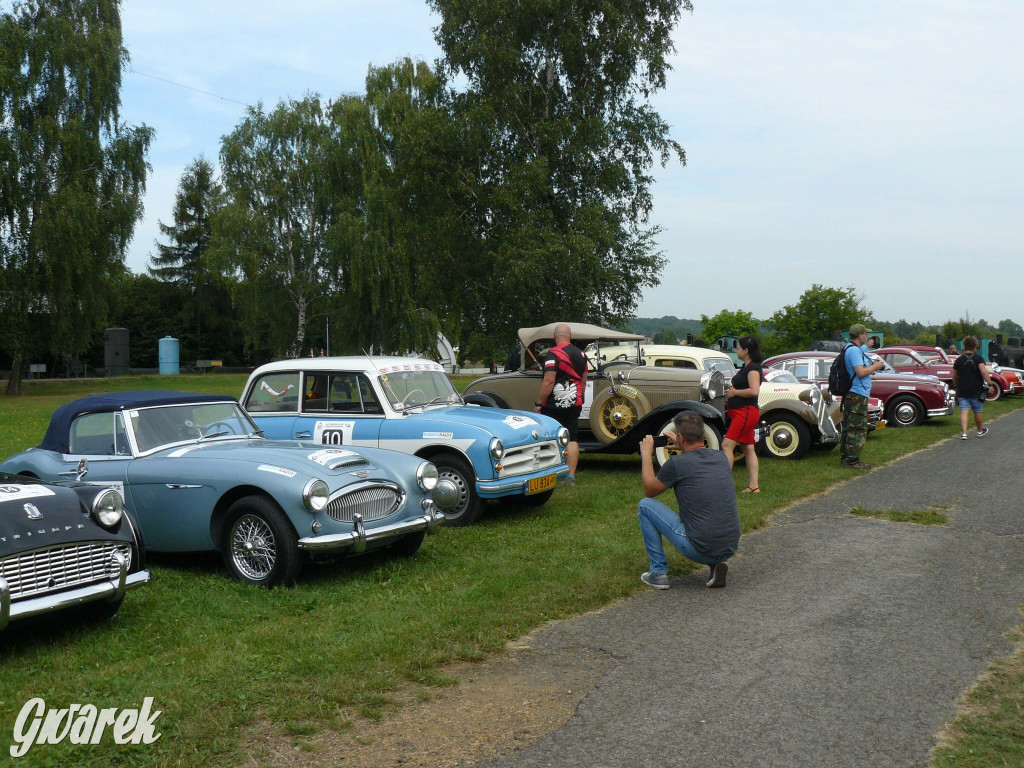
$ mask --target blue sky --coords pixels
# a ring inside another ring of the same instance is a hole
[[[1024,7],[1018,0],[908,0],[844,4],[805,0],[694,0],[694,13],[683,15],[674,36],[677,49],[667,87],[654,101],[687,153],[687,167],[675,163],[656,172],[654,223],[663,228],[659,244],[668,260],[660,286],[643,295],[638,315],[691,317],[742,308],[761,318],[796,300],[812,283],[853,288],[879,319],[939,323],[962,316],[1024,323],[1024,281],[1019,279],[1024,231],[1024,57],[1019,49]],[[361,92],[368,64],[386,64],[407,55],[432,61],[440,55],[431,31],[438,21],[419,0],[294,0],[290,3],[125,0],[121,15],[132,64],[123,79],[122,117],[155,128],[145,220],[138,226],[127,263],[142,272],[158,236],[157,219],[168,223],[182,169],[200,154],[216,163],[221,137],[235,128],[247,104],[273,104],[314,91],[326,98]]]

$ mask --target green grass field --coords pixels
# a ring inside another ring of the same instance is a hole
[[[239,764],[241,744],[254,729],[268,727],[285,736],[346,727],[354,717],[384,717],[392,704],[388,694],[405,681],[429,688],[451,685],[440,666],[449,661],[481,659],[548,620],[581,614],[638,591],[646,560],[634,516],[640,494],[638,456],[583,458],[576,488],[560,488],[546,506],[536,509],[512,503],[490,503],[480,525],[440,530],[409,560],[376,553],[326,566],[308,567],[294,589],[263,591],[230,581],[217,555],[150,558],[153,583],[129,594],[119,614],[111,622],[65,622],[28,628],[14,626],[0,636],[0,730],[9,740],[15,718],[28,698],[42,696],[50,707],[89,702],[99,707],[138,707],[148,695],[162,714],[157,722],[162,737],[152,745],[115,747],[109,739],[86,750],[66,743],[32,747],[31,765],[196,766]],[[60,382],[27,381],[21,399],[0,398],[0,457],[37,445],[55,407],[86,393],[120,389],[160,388],[240,394],[243,375],[199,375]],[[842,480],[835,452],[813,452],[805,461],[789,462],[766,459],[761,461],[761,494],[738,497],[744,532],[760,526],[778,509]],[[881,464],[957,433],[956,417],[950,415],[909,430],[886,429],[871,435],[864,458]],[[999,402],[986,408],[987,419],[1023,405],[1024,400]],[[1022,732],[1018,655],[1016,683],[1007,687],[1019,698],[1013,727]],[[691,567],[682,557],[669,558],[677,574]],[[737,490],[747,483],[742,467],[736,470]],[[469,379],[456,378],[460,390]]]

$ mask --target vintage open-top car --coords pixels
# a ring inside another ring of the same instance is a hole
[[[569,323],[573,343],[586,353],[589,368],[580,422],[580,451],[625,454],[636,452],[640,441],[647,434],[661,434],[672,429],[672,418],[682,410],[697,412],[704,420],[705,441],[710,447],[719,448],[725,429],[724,406],[725,379],[721,371],[643,365],[640,349],[644,336],[611,330],[583,323]],[[471,383],[462,394],[468,401],[505,408],[531,410],[539,392],[542,377],[541,364],[548,349],[554,345],[554,330],[557,322],[540,327],[520,329],[518,333],[520,349],[518,370],[481,378]],[[668,452],[660,447],[655,452],[655,460],[659,465],[667,461]]]
[[[483,500],[517,496],[534,505],[542,505],[551,496],[559,478],[569,473],[564,454],[569,432],[552,419],[529,412],[501,412],[464,403],[439,364],[425,359],[363,356],[282,360],[259,367],[248,379],[241,402],[269,438],[310,440],[327,445],[388,448],[412,454],[436,464],[442,480],[450,481],[459,493],[456,501],[445,510],[446,525],[469,525],[483,512]]]
[[[76,465],[67,473],[70,482],[50,483],[24,476],[0,472],[0,630],[5,629],[9,622],[78,606],[104,617],[112,616],[120,607],[126,591],[150,581],[136,529],[117,489],[70,481],[81,476]]]
[[[443,520],[442,509],[455,501],[456,491],[450,482],[438,480],[437,467],[425,460],[391,451],[320,446],[299,442],[279,442],[266,439],[233,397],[164,391],[139,391],[87,396],[56,409],[41,445],[0,462],[0,470],[51,480],[69,475],[86,459],[89,481],[117,488],[138,523],[146,551],[175,552],[218,550],[233,578],[260,586],[290,585],[300,572],[304,552],[317,561],[388,545],[401,556],[418,551],[425,532],[433,532]]]
[[[888,373],[884,369],[872,375],[871,395],[880,399],[887,424],[894,427],[906,427],[918,425],[927,418],[947,415],[953,413],[955,404],[954,394],[947,385],[934,376]],[[808,351],[787,353],[771,357],[765,361],[766,365],[790,371],[801,381],[827,388],[830,367],[837,355],[833,352]]]

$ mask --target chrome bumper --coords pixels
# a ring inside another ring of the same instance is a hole
[[[363,552],[368,543],[377,542],[382,540],[396,538],[423,530],[432,535],[444,520],[444,516],[431,500],[423,516],[414,519],[377,527],[367,530],[360,514],[353,515],[353,530],[347,533],[305,537],[298,540],[298,548],[311,551],[320,552],[338,550],[344,550],[353,554]]]
[[[477,493],[482,498],[494,498],[514,494],[525,494],[530,480],[554,474],[558,480],[569,474],[568,465],[563,463],[549,469],[531,473],[527,475],[523,475],[495,480],[481,481],[476,482]]]
[[[826,415],[824,420],[820,425],[820,444],[827,444],[838,443],[840,440],[840,433],[830,416]]]
[[[0,576],[0,630],[4,629],[10,621],[59,610],[90,602],[102,600],[113,602],[122,599],[127,590],[143,585],[151,580],[151,573],[147,570],[127,574],[127,562],[118,554],[114,554],[121,567],[119,575],[113,580],[100,582],[65,591],[23,600],[12,603],[10,589],[7,581]]]
[[[927,414],[929,417],[950,415],[955,412],[955,408],[951,403],[945,407],[937,409],[931,409],[927,410]]]

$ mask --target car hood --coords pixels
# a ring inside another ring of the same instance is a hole
[[[392,475],[405,465],[415,468],[422,460],[415,457],[386,450],[361,447],[357,450],[340,446],[327,446],[301,441],[276,441],[260,439],[235,439],[204,442],[178,446],[152,454],[151,458],[166,458],[247,462],[269,470],[281,469],[313,476],[340,474],[361,469]]]
[[[9,483],[0,483],[0,554],[16,550],[23,551],[75,541],[90,540],[120,540],[124,538],[99,526],[84,512],[78,494],[69,488],[48,485]]]
[[[425,425],[432,424],[439,430],[444,431],[444,424],[454,424],[481,429],[493,436],[501,438],[506,447],[515,446],[541,440],[556,439],[560,424],[553,419],[534,413],[472,405],[462,405],[427,409],[426,411],[410,413],[403,421]],[[532,436],[535,430],[538,437]]]

